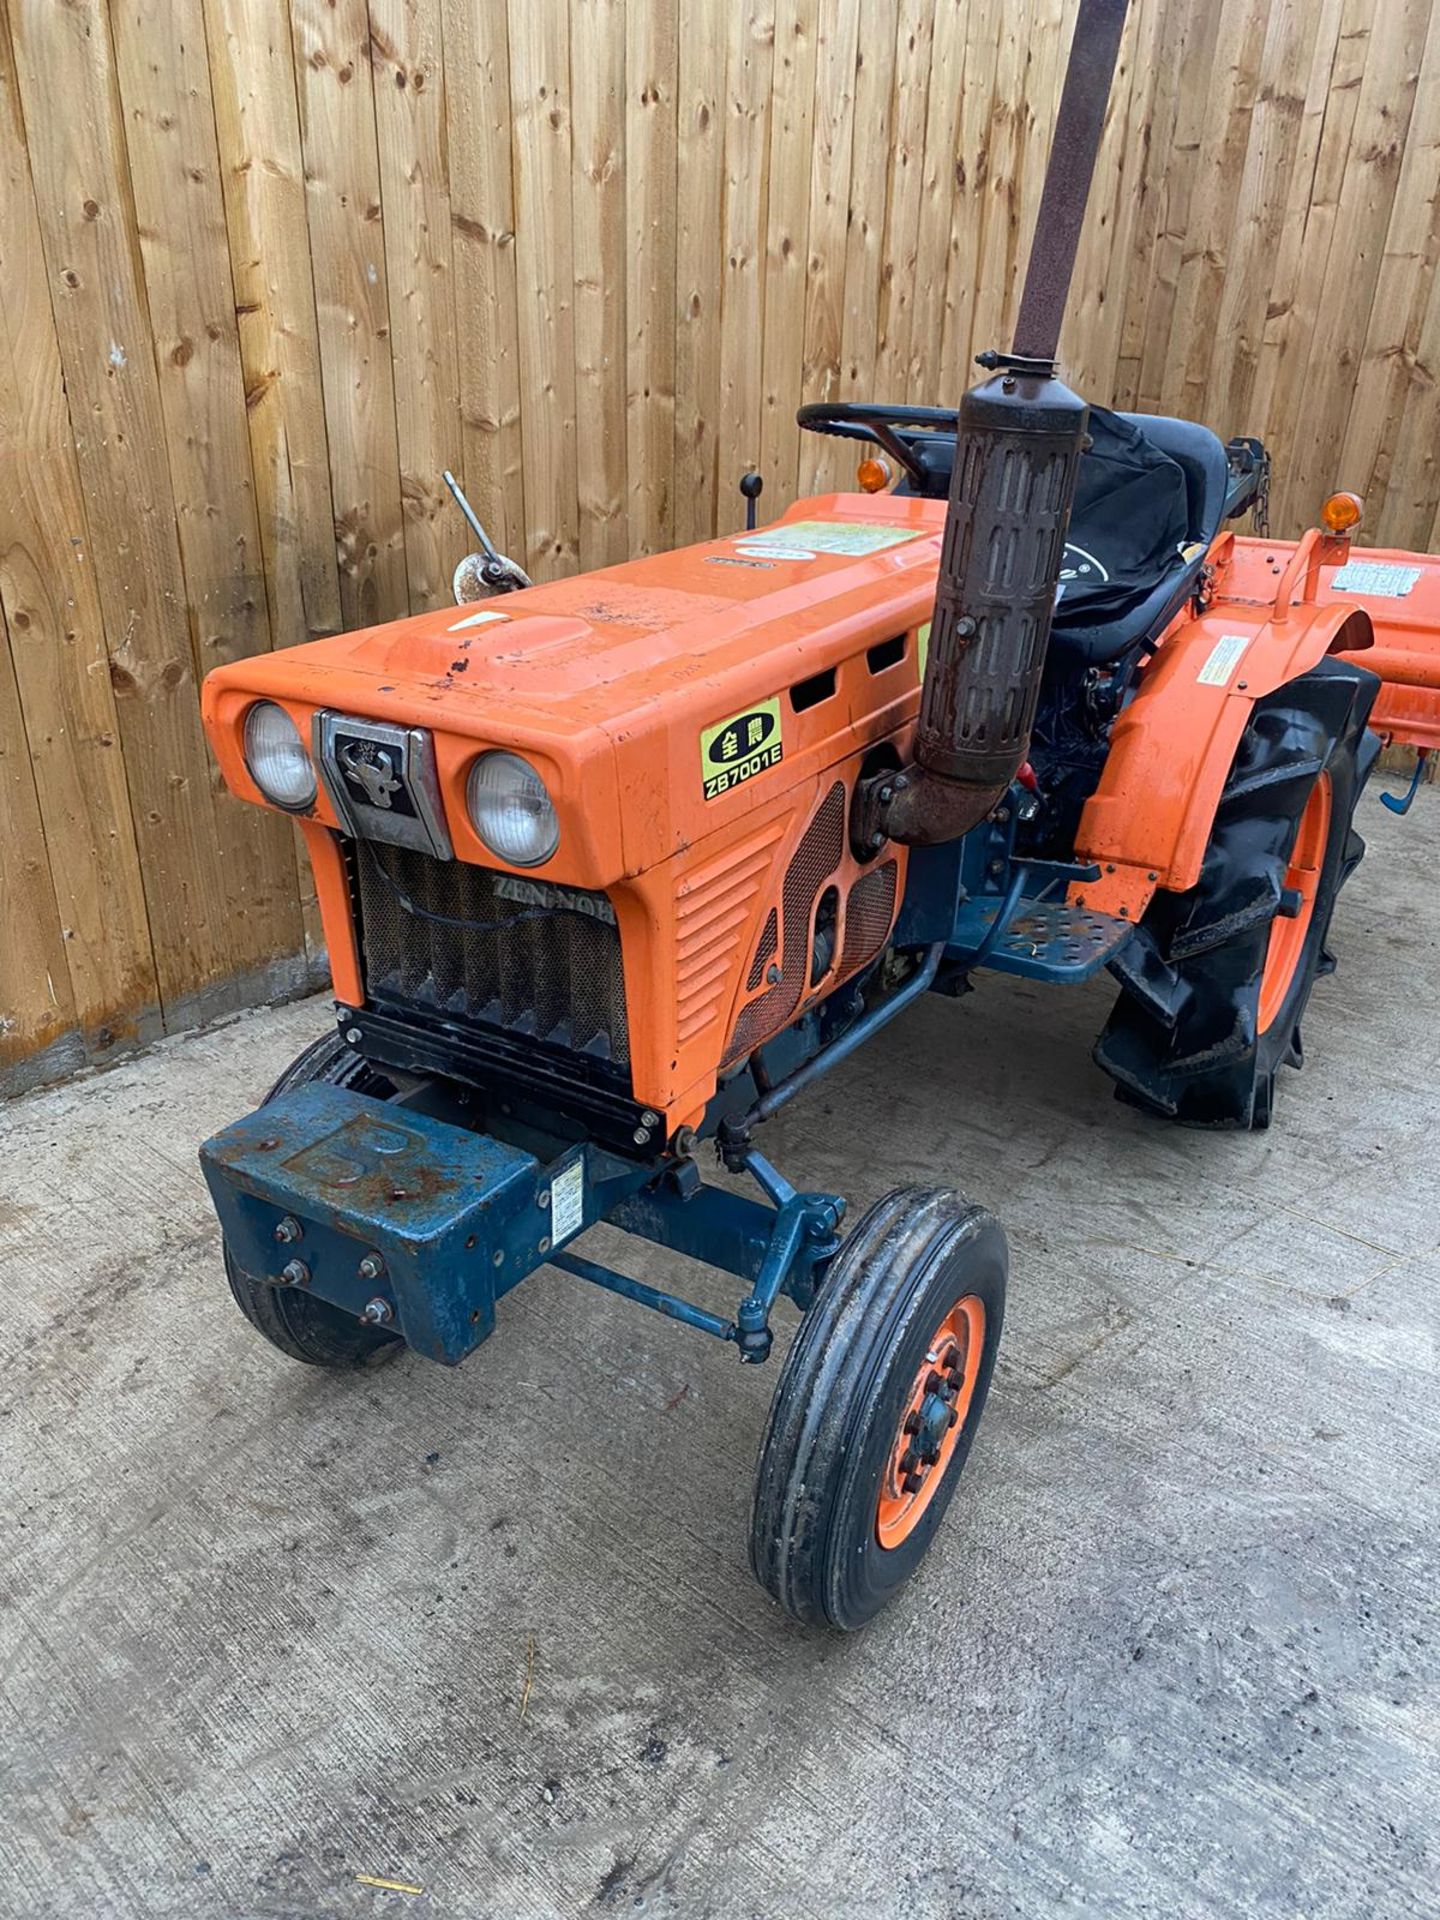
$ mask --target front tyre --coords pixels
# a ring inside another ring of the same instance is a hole
[[[1261,1129],[1270,1124],[1279,1067],[1303,1062],[1300,1026],[1316,977],[1334,968],[1325,943],[1338,892],[1365,852],[1352,815],[1380,745],[1366,725],[1379,683],[1376,676],[1347,662],[1329,658],[1256,703],[1225,784],[1197,885],[1182,894],[1157,894],[1130,945],[1111,966],[1123,990],[1095,1049],[1096,1062],[1114,1079],[1122,1099],[1188,1125]]]
[[[802,1623],[851,1630],[866,1624],[916,1573],[954,1494],[985,1407],[1003,1320],[1008,1254],[1004,1234],[993,1216],[947,1189],[896,1190],[869,1210],[843,1245],[802,1323],[781,1371],[760,1453],[751,1523],[751,1564],[760,1584]]]
[[[238,1266],[227,1242],[222,1248],[226,1275],[235,1302],[251,1325],[285,1356],[304,1364],[344,1371],[376,1366],[396,1357],[405,1343],[392,1333],[366,1326],[317,1296],[251,1276]],[[303,1051],[288,1067],[262,1101],[262,1107],[296,1087],[318,1082],[343,1087],[381,1099],[394,1097],[394,1084],[335,1036],[324,1037]]]

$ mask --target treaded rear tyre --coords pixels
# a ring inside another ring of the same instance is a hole
[[[337,1370],[352,1370],[379,1365],[395,1357],[405,1345],[395,1334],[363,1325],[325,1301],[296,1289],[255,1279],[237,1266],[228,1243],[222,1243],[225,1271],[232,1295],[245,1318],[277,1349],[300,1363]],[[313,1043],[290,1064],[265,1096],[262,1107],[295,1087],[319,1082],[388,1099],[395,1091],[392,1083],[340,1039],[336,1034]]]
[[[1279,1066],[1302,1064],[1301,1022],[1316,976],[1335,967],[1325,943],[1339,890],[1364,854],[1364,843],[1353,825],[1354,809],[1380,747],[1366,725],[1380,682],[1375,674],[1328,657],[1306,673],[1255,703],[1221,797],[1198,883],[1185,894],[1157,894],[1130,945],[1111,967],[1123,990],[1094,1050],[1097,1063],[1116,1081],[1118,1097],[1186,1125],[1260,1129],[1270,1123]]]
[[[1004,1233],[992,1214],[946,1189],[909,1188],[893,1192],[867,1211],[840,1249],[814,1302],[805,1313],[777,1383],[759,1458],[751,1523],[751,1565],[759,1583],[801,1623],[851,1630],[864,1625],[916,1572],[952,1499],[985,1406],[1003,1321],[1008,1255]]]

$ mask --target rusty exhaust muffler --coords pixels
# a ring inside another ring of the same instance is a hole
[[[962,836],[994,810],[1024,761],[1037,703],[1081,451],[1086,443],[1087,407],[1055,375],[1055,354],[1128,0],[1081,0],[1011,355],[979,355],[992,376],[963,395],[913,763],[900,772],[874,776],[862,785],[855,824],[857,843],[875,850],[888,839],[917,846]]]

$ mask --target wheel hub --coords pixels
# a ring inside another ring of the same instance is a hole
[[[877,1533],[882,1546],[896,1546],[913,1530],[944,1475],[974,1390],[984,1332],[984,1308],[978,1299],[970,1295],[955,1305],[937,1330],[915,1377],[882,1484],[877,1511]]]

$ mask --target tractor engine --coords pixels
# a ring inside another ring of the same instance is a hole
[[[852,816],[863,777],[904,764],[920,704],[921,630],[933,612],[945,507],[929,499],[855,495],[811,498],[760,530],[222,667],[205,682],[205,723],[230,787],[243,798],[293,812],[309,846],[344,1033],[369,1061],[474,1086],[487,1096],[566,1115],[590,1138],[627,1153],[661,1152],[679,1127],[699,1126],[719,1084],[760,1048],[869,967],[885,948],[903,893],[907,850],[888,837],[856,849]]]

